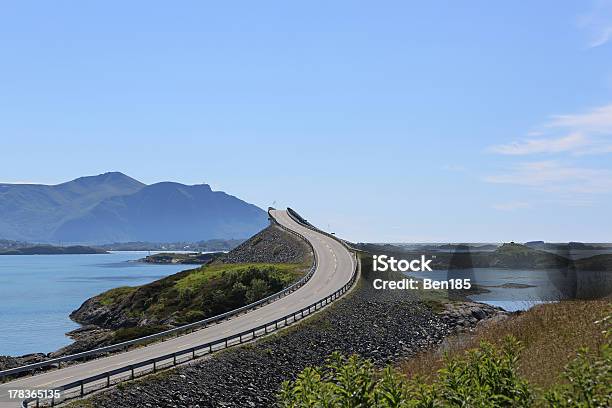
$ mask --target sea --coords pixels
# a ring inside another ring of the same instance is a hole
[[[64,334],[75,329],[80,326],[69,319],[69,314],[89,298],[109,289],[122,286],[133,286],[145,284],[180,271],[196,267],[191,265],[166,265],[142,263],[135,261],[155,252],[126,251],[103,254],[53,255],[10,255],[0,256],[0,355],[17,356],[33,353],[49,353],[69,344],[73,341]]]
[[[446,281],[450,279],[469,279],[471,284],[480,289],[477,293],[468,295],[467,299],[499,307],[507,311],[527,310],[537,304],[569,299],[600,299],[612,294],[612,271],[602,271],[540,270],[488,268],[473,268],[469,269],[435,270],[426,272],[408,272],[407,276],[422,279],[429,279],[437,281]],[[454,292],[461,295],[461,289]]]

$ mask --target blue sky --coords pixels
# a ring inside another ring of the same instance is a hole
[[[86,2],[13,2],[4,2],[0,20],[0,181],[57,183],[81,176],[119,170],[146,183],[169,180],[192,184],[205,182],[264,208],[273,203],[293,206],[314,222],[354,241],[501,241],[550,240],[610,241],[612,199],[612,2],[541,1],[531,2],[449,1],[419,2],[392,1],[228,2]]]

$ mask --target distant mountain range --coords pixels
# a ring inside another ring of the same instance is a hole
[[[95,244],[136,241],[165,242],[247,238],[268,225],[266,212],[258,207],[220,191],[212,191],[209,185],[186,185],[170,182],[164,182],[146,185],[117,171],[99,175],[79,178],[72,181],[56,185],[12,184],[0,184],[0,239],[46,243],[72,243]]]

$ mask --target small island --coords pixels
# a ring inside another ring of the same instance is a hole
[[[154,254],[138,260],[137,262],[141,262],[157,264],[196,264],[203,265],[211,262],[225,253],[223,252],[197,253],[177,253],[165,252],[163,253]]]
[[[60,247],[61,246],[43,245],[33,245],[30,246],[6,249],[0,249],[0,255],[56,255],[79,254],[108,254],[109,252],[105,250],[87,246],[80,246],[80,245]]]

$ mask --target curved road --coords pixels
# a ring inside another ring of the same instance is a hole
[[[19,389],[29,389],[33,390],[50,389],[127,365],[143,361],[197,345],[217,340],[253,328],[301,309],[331,294],[348,282],[355,268],[353,257],[345,247],[337,241],[325,235],[307,228],[296,222],[284,210],[272,210],[271,214],[280,224],[303,235],[313,245],[318,261],[317,269],[311,279],[303,286],[294,292],[280,299],[259,308],[209,327],[173,339],[125,352],[29,377],[22,378],[0,385],[0,408],[19,406],[21,400],[8,400],[8,390]]]

